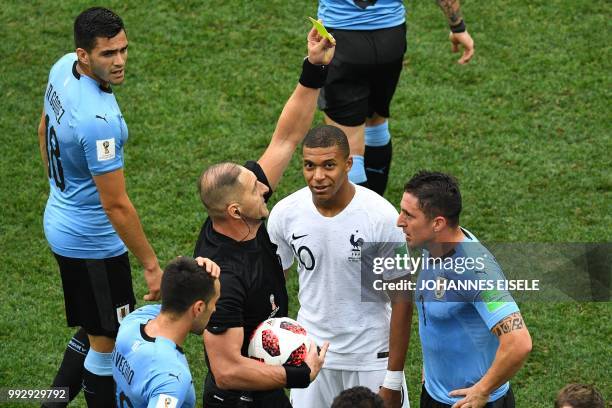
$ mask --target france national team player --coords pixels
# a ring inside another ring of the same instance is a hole
[[[405,186],[398,223],[403,230],[410,247],[424,249],[423,266],[418,278],[416,297],[419,315],[419,332],[423,351],[424,381],[421,397],[421,408],[511,408],[515,406],[514,397],[508,381],[520,369],[531,349],[531,338],[516,304],[507,291],[497,291],[478,284],[503,280],[504,276],[493,255],[467,230],[458,225],[462,206],[458,184],[453,177],[440,173],[423,171],[415,175]]]
[[[179,257],[168,264],[162,278],[161,289],[162,305],[147,305],[132,312],[122,321],[113,353],[113,377],[117,385],[116,392],[118,408],[161,408],[192,407],[196,406],[196,398],[189,367],[181,346],[189,332],[201,335],[214,309],[220,293],[219,270],[217,265],[208,259]]]
[[[353,162],[349,177],[352,182],[365,186],[382,195],[386,189],[392,153],[391,135],[389,129],[390,105],[401,73],[406,46],[405,8],[402,0],[319,0],[318,16],[337,40],[336,56],[330,65],[328,79],[319,97],[319,106],[325,113],[325,123],[339,127],[344,131],[349,140]],[[472,38],[467,32],[462,18],[458,0],[436,0],[447,18],[451,31],[450,37],[454,51],[458,51],[458,46],[462,45],[466,49],[458,63],[468,63],[474,51]]]
[[[50,72],[44,99],[44,108],[38,130],[40,151],[49,181],[50,190],[43,221],[46,238],[59,265],[63,288],[68,327],[80,327],[66,350],[63,361],[53,383],[54,387],[69,387],[69,399],[74,398],[83,385],[88,406],[107,407],[113,403],[114,395],[110,357],[119,323],[133,308],[135,303],[127,247],[143,265],[149,292],[144,299],[153,300],[158,299],[161,273],[157,258],[144,233],[137,213],[126,192],[123,168],[123,149],[128,137],[128,130],[111,87],[123,83],[127,57],[128,41],[121,18],[108,9],[95,7],[82,12],[76,19],[74,25],[75,53],[66,54],[55,63]]]

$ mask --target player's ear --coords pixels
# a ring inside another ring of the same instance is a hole
[[[349,153],[348,157],[345,162],[346,168],[346,172],[348,173],[352,167],[353,163],[353,158]]]
[[[87,51],[85,49],[81,48],[77,48],[76,51],[77,56],[80,63],[88,66],[90,65],[89,60],[89,55]]]
[[[435,233],[438,233],[442,231],[446,227],[447,223],[447,219],[441,216],[438,216],[433,219],[433,229]]]

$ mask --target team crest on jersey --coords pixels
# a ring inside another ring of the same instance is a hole
[[[172,396],[165,394],[160,394],[158,398],[158,401],[156,405],[156,408],[176,408],[178,405],[178,399]]]
[[[117,318],[118,322],[121,323],[124,318],[130,313],[130,306],[131,305],[127,304],[116,308]]]
[[[352,233],[349,240],[352,247],[350,255],[348,258],[348,262],[361,262],[361,250],[364,243],[364,239],[358,236],[359,231],[357,229],[353,235]]]
[[[440,299],[444,297],[446,289],[447,283],[447,278],[443,277],[437,277],[436,281],[436,285],[434,293],[434,295],[436,299]]]
[[[110,160],[115,158],[115,141],[114,137],[109,139],[101,140],[96,140],[97,156],[98,161],[105,161]]]

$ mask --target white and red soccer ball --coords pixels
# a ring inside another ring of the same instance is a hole
[[[294,366],[298,366],[303,363],[310,348],[311,341],[307,334],[306,330],[296,321],[290,318],[284,317],[279,318],[271,318],[261,323],[252,334],[248,348],[248,356],[269,365],[281,365],[285,364]]]

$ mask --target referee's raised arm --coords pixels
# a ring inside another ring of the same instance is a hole
[[[320,36],[314,27],[308,34],[308,57],[304,59],[303,68],[299,83],[284,107],[278,121],[270,143],[258,162],[266,175],[272,190],[276,188],[297,146],[304,137],[309,129],[313,119],[320,88],[324,85],[327,73],[327,66],[333,58],[335,44]]]

